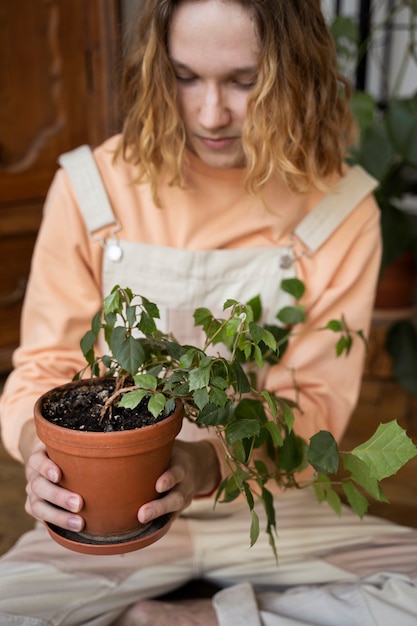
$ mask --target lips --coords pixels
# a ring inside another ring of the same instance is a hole
[[[203,145],[210,149],[217,150],[221,150],[229,147],[236,141],[236,137],[232,137],[212,138],[199,136],[198,139]]]

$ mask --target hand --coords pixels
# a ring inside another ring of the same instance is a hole
[[[220,478],[220,472],[216,453],[214,448],[209,441],[188,442],[176,440],[174,444],[170,467],[158,479],[155,486],[157,492],[162,494],[167,493],[164,496],[141,506],[138,512],[138,518],[141,523],[146,523],[167,513],[180,511],[187,507],[195,496],[211,493],[218,485]]]
[[[43,444],[38,438],[33,424],[29,423],[25,426],[22,436],[20,448],[25,462],[25,471],[27,482],[26,491],[27,495],[25,507],[26,512],[37,520],[49,522],[62,528],[77,532],[83,529],[85,523],[83,518],[76,514],[80,512],[84,504],[81,496],[62,488],[58,484],[61,479],[61,471],[58,466],[49,459]]]

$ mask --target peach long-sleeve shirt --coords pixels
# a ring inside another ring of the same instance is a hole
[[[303,303],[307,309],[309,327],[321,327],[329,320],[345,316],[351,328],[368,332],[380,259],[379,211],[371,194],[360,201],[333,234],[313,253],[294,233],[296,226],[325,195],[317,191],[301,196],[290,193],[278,180],[267,185],[263,201],[244,192],[244,170],[212,170],[190,154],[187,172],[187,187],[183,189],[162,183],[160,194],[161,208],[154,205],[148,184],[135,184],[136,169],[120,159],[113,163],[113,152],[119,140],[117,135],[95,150],[96,161],[115,215],[121,227],[117,235],[122,240],[147,246],[161,256],[177,251],[243,250],[285,247],[291,249],[295,258],[295,273],[307,285]],[[85,364],[78,343],[101,304],[103,296],[103,246],[89,234],[66,172],[61,169],[57,173],[46,200],[43,220],[33,258],[31,273],[22,316],[21,344],[14,356],[14,370],[9,377],[0,401],[1,432],[4,443],[11,455],[20,460],[19,440],[23,425],[32,418],[34,402],[40,394],[57,385],[67,382]],[[297,416],[295,430],[306,439],[321,429],[329,429],[339,439],[347,424],[358,395],[364,357],[364,346],[357,340],[349,357],[336,358],[334,348],[335,336],[328,332],[294,338],[285,356],[286,367],[272,367],[265,373],[264,384],[284,396],[294,397],[292,369],[296,371],[302,413]],[[112,229],[104,228],[97,234],[105,238]],[[231,295],[225,288],[224,298],[219,306]]]

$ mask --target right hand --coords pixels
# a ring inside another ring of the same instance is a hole
[[[48,457],[44,445],[36,435],[34,424],[31,422],[25,426],[22,435],[20,447],[25,463],[25,471],[27,482],[26,491],[27,495],[25,507],[26,512],[37,520],[50,523],[67,530],[78,532],[84,528],[85,522],[80,513],[84,504],[81,496],[62,488],[58,484],[62,476],[60,468]]]

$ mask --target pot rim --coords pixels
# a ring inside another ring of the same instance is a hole
[[[97,445],[101,448],[127,448],[138,445],[132,443],[132,437],[136,441],[146,437],[148,444],[153,441],[159,442],[161,438],[167,436],[174,437],[180,432],[183,416],[183,403],[177,399],[175,411],[165,418],[154,423],[137,428],[120,431],[103,432],[99,431],[84,431],[65,427],[49,421],[42,414],[42,406],[46,398],[53,392],[57,392],[61,389],[80,386],[84,384],[90,385],[99,384],[106,380],[111,381],[115,379],[103,377],[96,378],[83,379],[66,383],[53,388],[41,395],[36,401],[34,407],[34,415],[37,432],[40,439],[46,434],[52,445],[54,444],[86,448]]]

